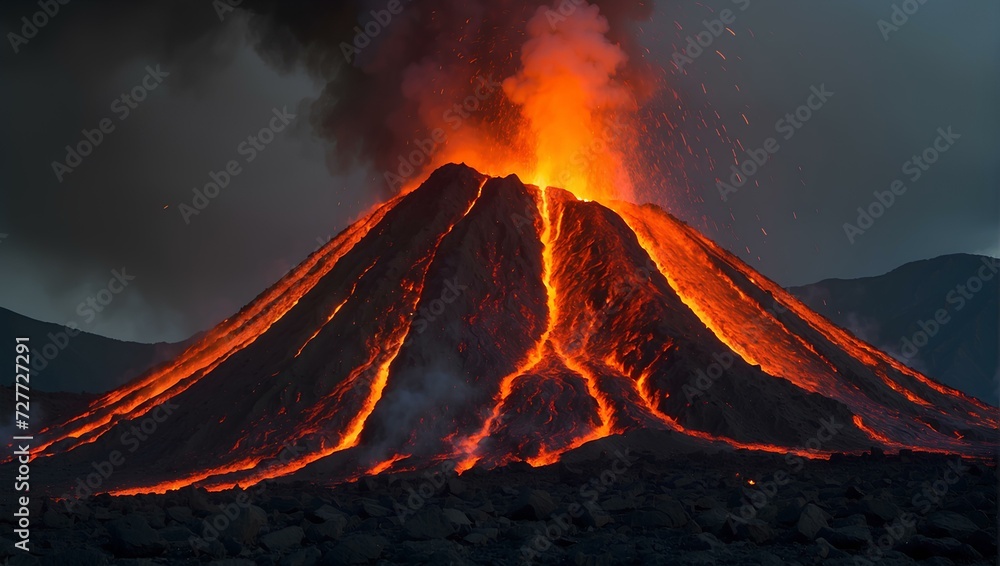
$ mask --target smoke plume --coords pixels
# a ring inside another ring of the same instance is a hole
[[[629,98],[622,86],[627,80],[637,97],[649,75],[631,27],[651,15],[652,3],[641,0],[623,2],[564,0],[551,5],[536,1],[471,2],[452,0],[412,1],[297,2],[275,6],[268,2],[245,1],[242,7],[252,13],[250,20],[257,50],[265,60],[281,69],[303,68],[326,84],[321,94],[311,105],[311,121],[316,133],[328,143],[327,164],[336,173],[361,164],[372,168],[388,194],[421,180],[421,174],[447,161],[466,161],[483,169],[511,167],[502,174],[532,166],[523,157],[532,150],[551,151],[568,159],[582,150],[566,142],[596,131],[597,112],[623,108]],[[561,127],[573,121],[573,129],[559,131],[541,126],[547,114]],[[559,81],[562,100],[540,94]],[[534,140],[523,139],[526,126],[538,135]],[[481,155],[490,155],[492,163],[474,163]]]

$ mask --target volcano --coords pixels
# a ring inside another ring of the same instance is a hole
[[[835,326],[694,229],[655,206],[581,200],[568,191],[525,184],[517,176],[488,177],[462,164],[438,168],[419,188],[393,198],[354,223],[231,318],[225,320],[176,359],[93,401],[87,411],[45,429],[34,452],[55,490],[69,489],[112,451],[124,453],[124,463],[100,488],[114,494],[157,492],[193,485],[220,490],[276,478],[312,478],[333,483],[369,473],[429,467],[449,460],[461,471],[524,461],[534,466],[557,462],[561,455],[590,441],[639,429],[663,429],[707,446],[797,454],[818,459],[835,452],[912,449],[967,455],[990,454],[996,449],[997,409],[923,376]]]

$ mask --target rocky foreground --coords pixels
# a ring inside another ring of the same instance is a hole
[[[909,452],[887,457],[878,452],[814,462],[796,457],[745,452],[666,454],[612,438],[584,447],[557,465],[534,469],[522,464],[456,476],[448,462],[431,471],[379,475],[329,488],[306,482],[262,485],[247,490],[210,493],[190,488],[164,495],[125,497],[98,496],[77,502],[33,498],[30,554],[14,549],[11,501],[4,501],[1,557],[9,564],[281,564],[567,564],[585,566],[612,564],[934,564],[997,564],[997,463]]]

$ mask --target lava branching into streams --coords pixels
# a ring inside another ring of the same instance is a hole
[[[168,416],[101,488],[116,494],[161,492],[195,484],[216,490],[287,476],[335,483],[361,474],[432,466],[453,459],[459,471],[520,461],[543,466],[587,442],[644,428],[663,429],[711,449],[743,448],[821,457],[832,452],[908,448],[972,455],[996,450],[997,410],[917,373],[828,322],[731,254],[659,207],[629,204],[638,183],[627,144],[592,151],[592,139],[619,140],[636,105],[625,77],[626,51],[608,39],[609,25],[594,5],[572,3],[577,8],[556,18],[544,7],[528,20],[518,68],[501,83],[510,118],[494,120],[518,142],[491,146],[496,131],[467,144],[448,143],[433,162],[464,161],[470,165],[443,164],[411,188],[368,213],[239,312],[172,361],[95,400],[86,411],[46,429],[35,455],[59,465],[44,465],[52,489],[65,490],[136,427],[169,404]],[[808,444],[823,423],[835,423],[836,434],[820,448]]]

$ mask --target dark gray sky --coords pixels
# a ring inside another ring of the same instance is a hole
[[[337,73],[319,62],[309,75],[285,49],[253,48],[285,41],[281,25],[262,29],[237,12],[220,22],[209,1],[164,3],[70,2],[15,53],[8,40],[0,48],[4,76],[1,114],[6,127],[0,147],[0,235],[0,305],[41,320],[78,323],[87,331],[137,341],[179,340],[230,315],[384,195],[380,176],[362,164],[328,167],[330,144],[315,138],[307,106],[325,87],[316,77]],[[635,36],[649,52],[647,59],[667,68],[664,91],[646,105],[650,116],[665,112],[673,125],[649,124],[653,148],[674,147],[684,138],[694,153],[683,158],[655,152],[649,157],[664,173],[643,196],[663,204],[783,285],[800,284],[826,278],[879,274],[908,261],[954,252],[999,254],[1000,121],[995,101],[1000,100],[1000,4],[992,0],[928,1],[885,42],[876,21],[890,18],[892,2],[879,0],[773,2],[714,0],[700,4],[661,1]],[[715,179],[728,177],[736,139],[747,149],[760,147],[774,132],[775,122],[807,100],[811,87],[823,84],[834,94],[741,190],[721,201]],[[849,244],[842,226],[902,174],[903,162],[932,144],[937,128],[950,126],[962,137],[865,233]],[[686,36],[705,30],[701,21],[729,6],[736,16],[731,28],[678,74],[670,58]],[[188,225],[177,208],[233,158],[243,163],[242,172]],[[60,184],[50,165],[106,117],[116,129]],[[248,164],[236,149],[247,136],[268,125],[274,108],[286,108],[298,118]],[[89,323],[77,307],[107,285],[112,270],[124,268],[136,279]],[[149,64],[171,74],[121,121],[112,101],[141,83]],[[0,27],[5,37],[38,9],[34,2],[10,2],[0,8]],[[295,51],[299,60],[324,60],[310,49]],[[708,132],[723,123],[729,142]],[[306,13],[310,2],[295,4]]]

